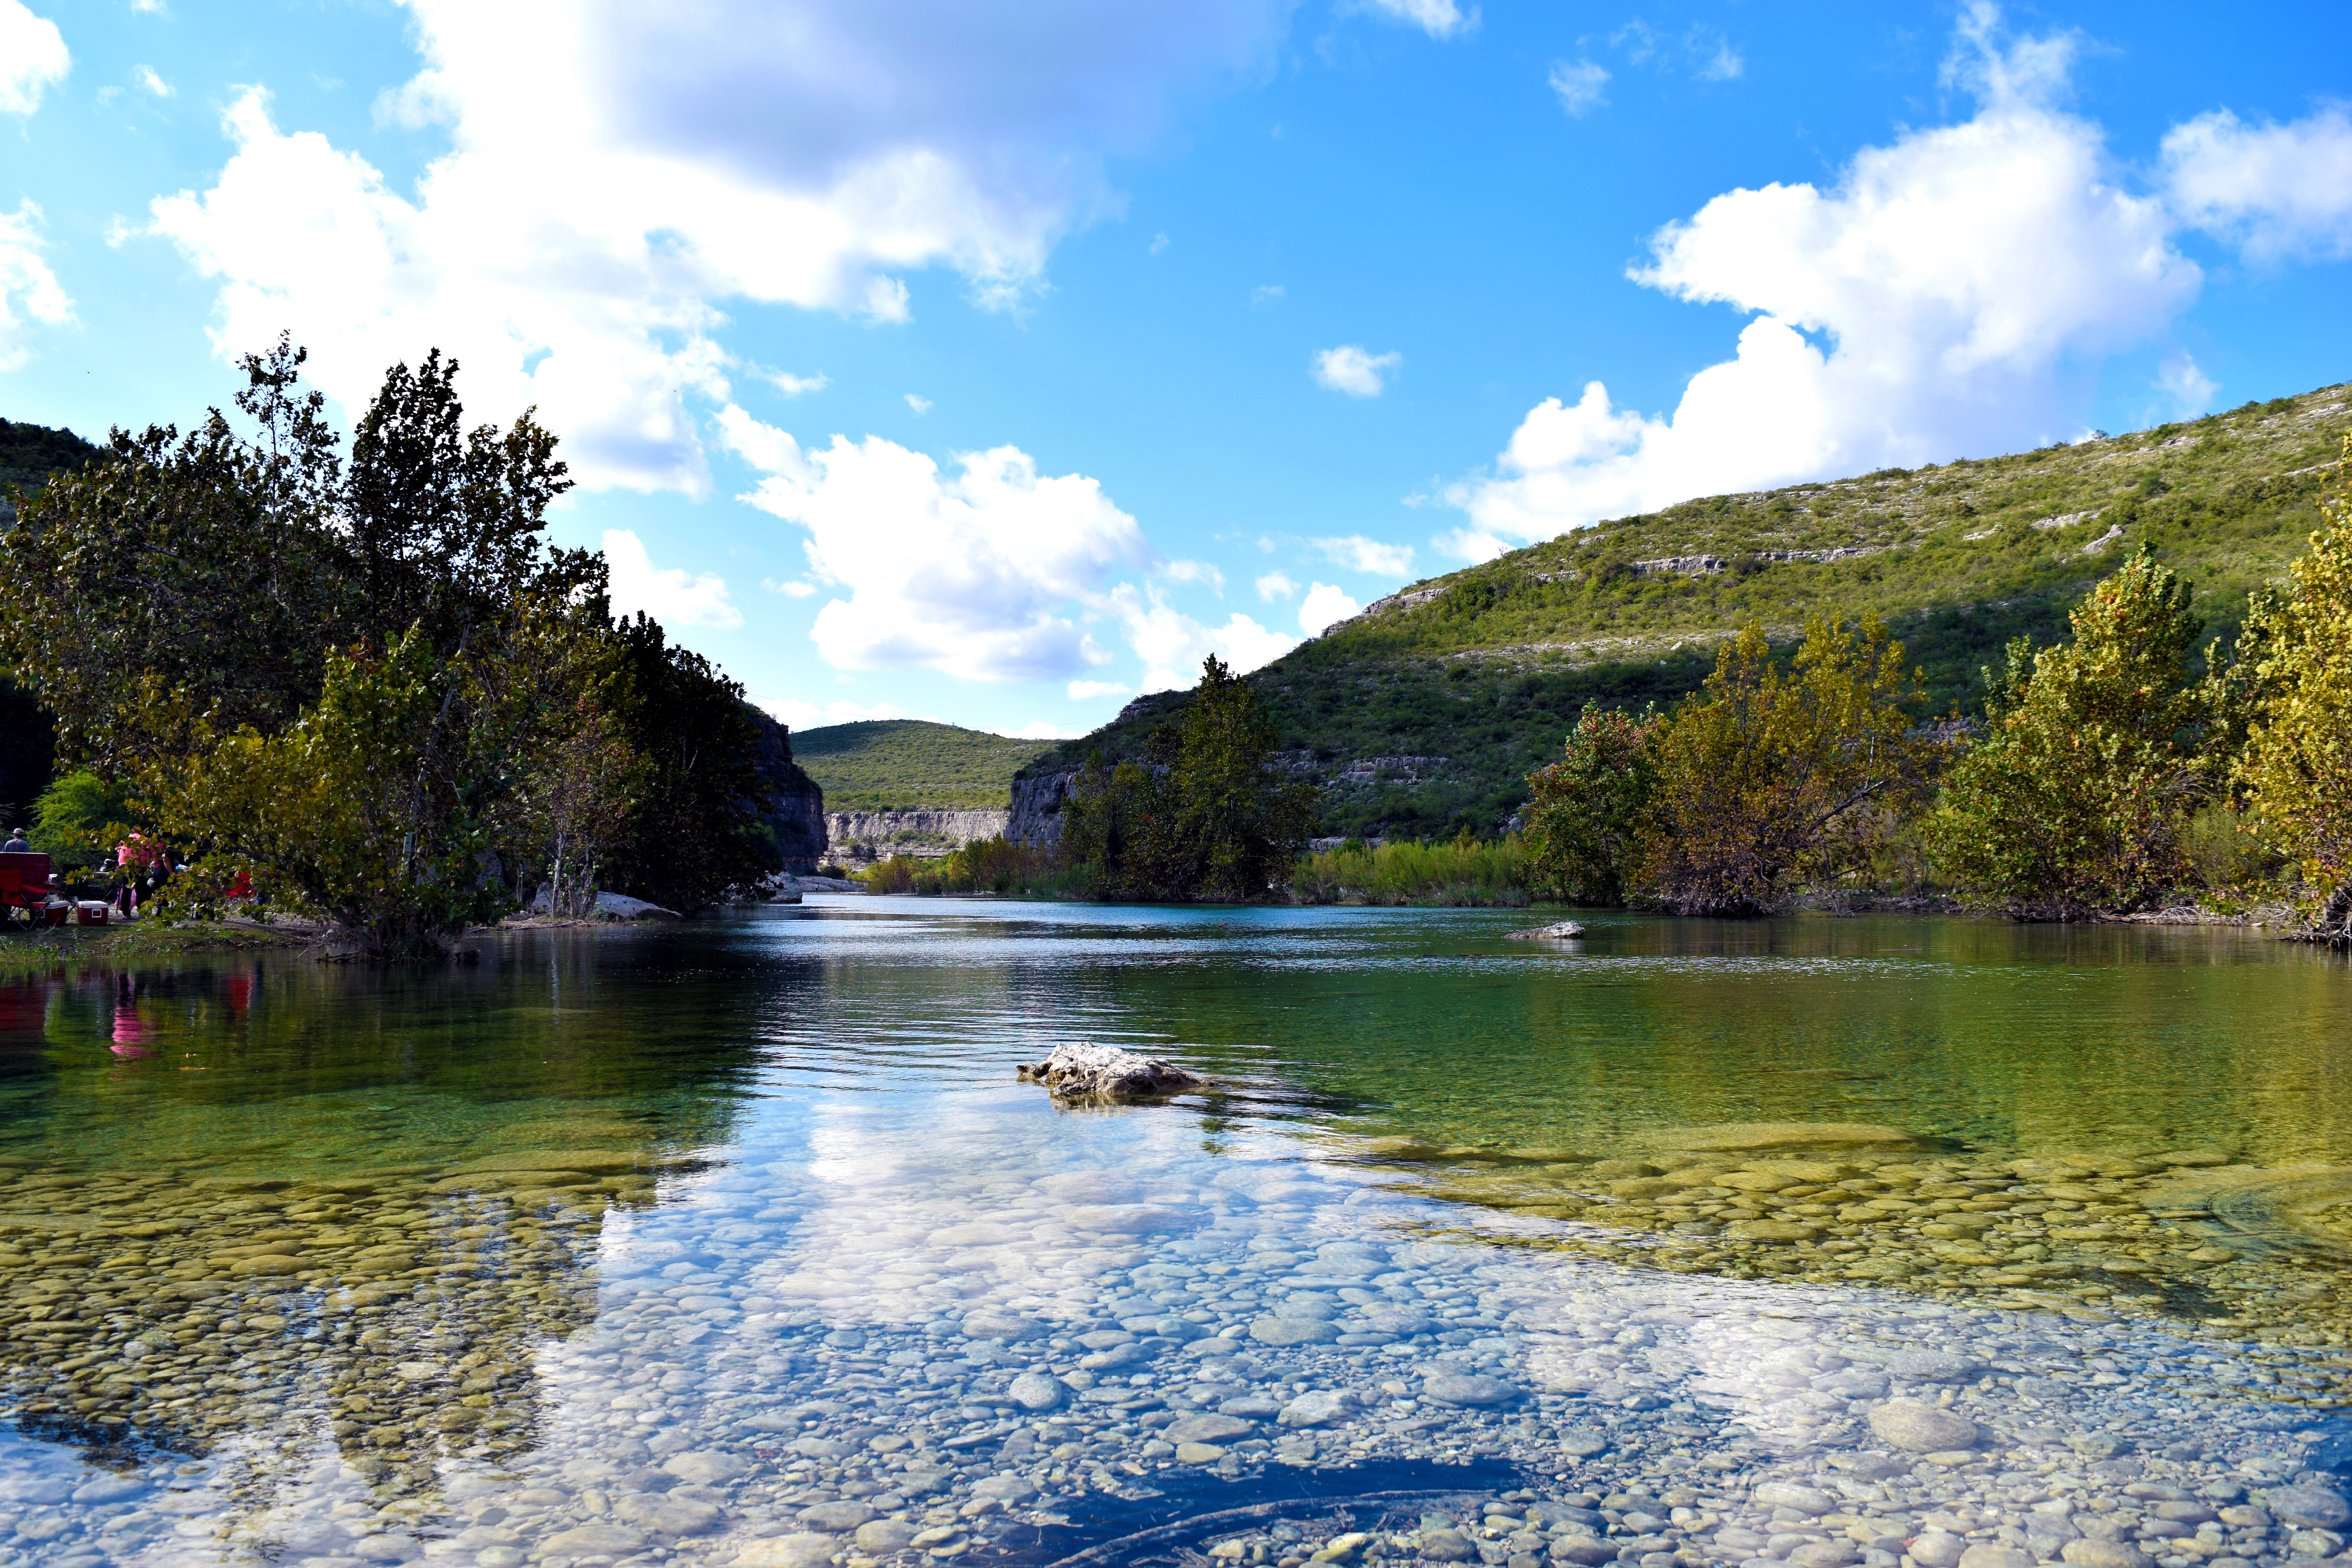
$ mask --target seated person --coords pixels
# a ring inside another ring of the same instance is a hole
[[[26,839],[24,829],[20,827],[12,831],[5,845],[0,845],[0,853],[31,853],[31,847]]]

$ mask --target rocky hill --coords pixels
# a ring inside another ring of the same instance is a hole
[[[2072,601],[2143,540],[2194,583],[2210,629],[2225,635],[2242,616],[2248,589],[2280,576],[2318,523],[2317,493],[2352,416],[2352,386],[2339,385],[2152,430],[2002,457],[1689,501],[1656,513],[1606,521],[1400,591],[1247,678],[1277,720],[1291,770],[1326,786],[1324,833],[1424,837],[1496,832],[1525,801],[1525,773],[1550,757],[1588,699],[1616,707],[1674,701],[1703,680],[1718,642],[1751,621],[1788,646],[1810,616],[1878,614],[1893,624],[1941,708],[1981,703],[1980,670],[2014,635],[2057,640]],[[1033,841],[1055,837],[1058,803],[1090,751],[1126,756],[1188,700],[1181,691],[1139,699],[1106,729],[1044,753],[1015,780],[1012,834]]]
[[[801,731],[792,741],[796,758],[824,790],[827,831],[836,858],[856,864],[896,855],[942,856],[970,841],[1001,835],[1006,829],[1013,776],[1053,742],[1022,740],[924,721],[866,721]]]

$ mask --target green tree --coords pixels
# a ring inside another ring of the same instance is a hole
[[[1812,621],[1787,673],[1776,664],[1759,627],[1746,627],[1723,647],[1703,689],[1678,709],[1657,741],[1657,789],[1640,875],[1641,895],[1684,914],[1751,914],[1775,908],[1792,880],[1832,884],[1865,861],[1891,811],[1920,791],[1939,747],[1914,716],[1923,699],[1918,674],[1902,668],[1903,647],[1874,617],[1850,628],[1824,620]]]
[[[2073,642],[2034,653],[2023,638],[2011,644],[2003,668],[1989,671],[1985,724],[1949,772],[1927,832],[1937,868],[1973,900],[2022,918],[2079,919],[2095,912],[2137,909],[2184,879],[2181,837],[2190,816],[2214,793],[2221,728],[2216,683],[2195,676],[2189,659],[2202,624],[2189,607],[2190,587],[2142,547],[2117,572],[2095,586],[2072,612]]]
[[[2322,510],[2326,527],[2312,536],[2310,552],[2292,564],[2289,590],[2256,600],[2242,643],[2243,659],[2255,664],[2255,697],[2247,742],[2234,776],[2259,832],[2287,860],[2311,937],[2340,945],[2352,944],[2352,435],[2348,435]]]
[[[1532,888],[1577,904],[1622,905],[1641,861],[1644,830],[1657,789],[1656,743],[1664,723],[1653,710],[1637,719],[1588,701],[1567,737],[1561,759],[1528,774],[1531,798],[1525,828],[1532,846],[1528,876]]]

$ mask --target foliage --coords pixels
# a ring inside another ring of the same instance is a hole
[[[869,893],[957,894],[1052,894],[1083,890],[1084,878],[1074,878],[1051,851],[1037,847],[1013,844],[1000,837],[966,844],[944,857],[926,858],[898,855],[868,869],[863,876]]]
[[[30,843],[37,850],[80,864],[93,864],[110,850],[131,821],[131,810],[124,790],[89,769],[79,769],[56,779],[33,806]]]
[[[1622,904],[1639,867],[1645,826],[1657,789],[1657,743],[1665,725],[1652,709],[1638,719],[1589,702],[1566,739],[1562,758],[1529,774],[1530,807],[1527,815],[1527,834],[1534,847],[1528,868],[1530,880],[1570,903],[1612,906]]]
[[[2143,545],[2119,571],[2097,585],[2072,612],[2073,642],[2034,653],[2022,639],[2011,645],[2002,669],[1987,671],[1988,710],[1984,728],[1952,769],[1929,832],[1938,866],[1972,900],[2021,916],[2064,919],[2137,909],[2185,879],[2181,836],[2189,818],[2214,792],[2217,683],[2195,676],[2189,656],[2201,629],[2189,586]]]
[[[799,731],[791,738],[796,760],[824,789],[828,810],[1004,809],[1009,804],[1011,781],[1021,767],[1052,746],[1052,742],[1016,739],[925,721],[890,720],[853,722]]]
[[[2312,536],[2310,552],[2294,563],[2290,592],[2260,603],[2248,628],[2261,693],[2236,778],[2263,839],[2288,862],[2313,936],[2339,944],[2352,943],[2352,435],[2347,435],[2324,514],[2326,528]]]
[[[1416,783],[1331,784],[1318,832],[1448,837],[1462,826],[1490,835],[1527,801],[1527,774],[1556,759],[1560,737],[1587,701],[1627,710],[1673,703],[1700,686],[1727,627],[1759,622],[1783,648],[1808,620],[1879,615],[1922,668],[1932,710],[1980,708],[1979,671],[2020,635],[2046,645],[2064,634],[2066,608],[2137,542],[2152,542],[2200,587],[2198,607],[2219,630],[2236,623],[2250,591],[2279,575],[2317,519],[2318,466],[2331,458],[2346,389],[2337,386],[2110,440],[1742,495],[1703,498],[1644,516],[1604,521],[1423,584],[1249,675],[1288,753],[1334,773],[1357,759],[1423,758]],[[1109,764],[1134,758],[1179,700],[1146,709],[1045,755],[1024,772],[1074,773],[1097,749]]]
[[[778,849],[762,819],[772,793],[758,766],[759,730],[740,688],[702,656],[667,641],[661,626],[641,614],[613,627],[618,641],[618,671],[604,698],[619,715],[618,734],[646,766],[643,789],[627,827],[614,843],[607,863],[617,883],[672,910],[699,910],[779,868]]]
[[[1244,901],[1264,898],[1303,849],[1316,809],[1312,786],[1283,783],[1273,763],[1275,731],[1249,687],[1212,654],[1204,662],[1202,678],[1180,722],[1155,734],[1143,763],[1128,762],[1108,771],[1097,762],[1082,773],[1066,815],[1061,846],[1066,864],[1096,866],[1102,897]]]
[[[550,845],[549,913],[563,918],[583,919],[595,908],[599,865],[629,824],[630,816],[647,788],[651,771],[646,760],[628,744],[611,716],[583,697],[577,702],[567,732],[546,749],[527,791],[536,841]]]
[[[1303,858],[1293,869],[1289,885],[1292,897],[1300,903],[1481,907],[1527,905],[1535,859],[1519,836],[1482,841],[1465,836],[1444,843],[1401,841],[1371,845],[1359,839]]]
[[[1755,913],[1773,908],[1792,879],[1831,885],[1868,861],[1887,812],[1922,791],[1939,747],[1913,717],[1923,696],[1916,675],[1902,668],[1903,648],[1878,621],[1867,617],[1853,629],[1815,620],[1786,674],[1774,660],[1760,628],[1746,627],[1722,651],[1703,692],[1679,708],[1655,741],[1657,784],[1638,878],[1642,896],[1682,913]]]

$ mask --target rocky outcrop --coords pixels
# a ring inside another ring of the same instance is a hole
[[[758,767],[772,794],[767,818],[782,856],[783,871],[797,875],[813,872],[824,857],[829,838],[822,789],[793,759],[788,729],[762,710],[748,709],[759,731]]]
[[[1011,813],[1003,810],[913,809],[881,811],[841,811],[825,814],[826,832],[836,858],[854,864],[904,855],[920,858],[943,856],[971,842],[1005,835]]]
[[[1013,843],[1045,847],[1058,844],[1061,834],[1063,811],[1075,786],[1080,770],[1076,765],[1065,770],[1015,777],[1012,786],[1012,805],[1004,835]]]
[[[1046,1059],[1019,1068],[1021,1079],[1044,1083],[1057,1099],[1119,1099],[1160,1097],[1200,1086],[1203,1080],[1170,1062],[1110,1047],[1080,1043],[1058,1046]]]
[[[1571,920],[1541,928],[1507,933],[1507,937],[1517,940],[1573,940],[1586,935],[1585,929],[1580,923]]]

